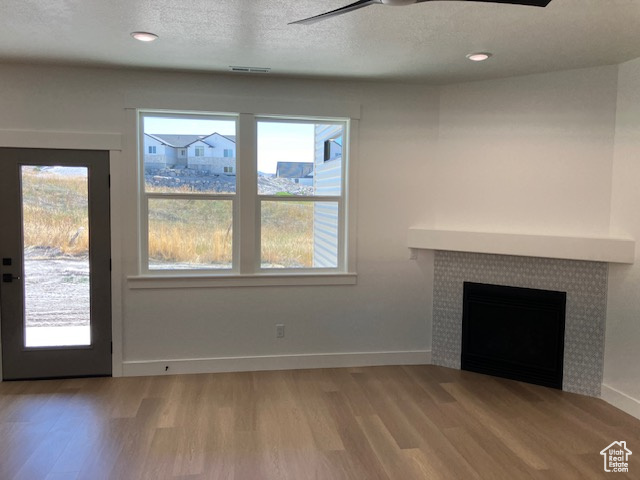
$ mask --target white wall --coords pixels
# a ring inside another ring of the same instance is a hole
[[[604,385],[613,389],[606,393],[622,407],[640,418],[640,249],[636,246],[636,264],[610,267],[608,300]],[[613,188],[611,218],[611,230],[613,234],[625,235],[640,240],[640,91],[640,58],[619,66],[619,79],[614,161],[613,166]]]
[[[122,344],[115,347],[123,352],[124,362],[266,355],[427,350],[431,344],[432,258],[424,252],[417,263],[407,260],[406,228],[420,223],[441,228],[580,235],[599,234],[626,234],[640,240],[640,166],[640,119],[640,59],[618,67],[604,67],[446,86],[436,90],[420,86],[72,68],[0,65],[0,129],[123,133],[125,150],[114,158],[112,186],[117,193],[114,230],[119,234],[115,247],[123,253],[114,270],[122,281]],[[357,257],[359,277],[357,286],[139,290],[129,290],[125,277],[137,274],[135,195],[135,124],[125,106],[131,106],[133,98],[164,98],[177,105],[202,105],[215,111],[215,94],[257,103],[264,99],[300,102],[356,102],[362,105],[359,138]],[[640,333],[640,265],[611,267],[604,383],[630,397],[640,398],[640,380],[638,376]],[[287,323],[287,337],[276,342],[274,323]]]
[[[114,271],[122,280],[122,328],[122,344],[114,347],[123,354],[124,362],[254,356],[366,352],[426,352],[430,346],[430,265],[425,259],[410,261],[405,239],[408,227],[427,214],[423,193],[430,188],[427,169],[434,155],[437,135],[437,90],[428,87],[366,83],[294,80],[274,78],[34,66],[0,65],[0,129],[123,133],[124,151],[114,157],[112,181],[115,231],[120,235],[114,247],[123,253]],[[124,108],[138,105],[152,108],[152,98],[161,99],[176,108],[198,106],[216,111],[216,98],[237,99],[244,106],[269,100],[290,104],[361,103],[362,109],[359,131],[359,162],[357,202],[357,286],[256,287],[142,290],[130,290],[126,277],[138,274],[137,243],[135,129],[132,112]],[[275,323],[286,323],[286,338],[275,340]],[[394,168],[389,170],[389,158],[394,158]]]
[[[615,114],[617,67],[612,66],[444,86],[441,95],[439,154],[434,172],[436,185],[432,201],[435,212],[435,227],[445,229],[569,235],[608,234],[611,187],[610,183]]]

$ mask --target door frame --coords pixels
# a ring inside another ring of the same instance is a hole
[[[17,148],[61,149],[78,150],[100,150],[109,152],[109,174],[111,179],[117,179],[124,178],[123,165],[123,148],[122,135],[118,133],[98,133],[0,129],[0,147]],[[123,320],[122,309],[122,260],[123,256],[122,247],[122,230],[121,225],[123,220],[119,213],[124,211],[124,201],[120,181],[112,181],[110,199],[110,221],[111,227],[110,240],[112,264],[111,279],[111,323],[113,350],[112,355],[112,377],[122,377],[123,354],[122,345]],[[0,337],[0,383],[2,379],[2,354]]]

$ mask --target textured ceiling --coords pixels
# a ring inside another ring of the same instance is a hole
[[[0,22],[0,62],[81,64],[207,71],[228,71],[230,65],[270,67],[273,75],[360,78],[438,83],[500,77],[624,62],[640,56],[640,0],[552,0],[547,8],[451,1],[436,1],[401,7],[375,5],[312,25],[290,25],[286,23],[346,5],[348,0],[2,0]],[[146,44],[133,40],[128,33],[139,30],[155,32],[160,38],[155,42]],[[465,55],[474,51],[489,51],[495,54],[488,62],[474,63],[466,60]]]

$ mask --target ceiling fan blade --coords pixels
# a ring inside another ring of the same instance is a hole
[[[530,6],[545,7],[549,4],[551,0],[470,0],[473,1],[477,1],[487,3],[497,3],[506,4],[523,5]]]
[[[496,3],[505,4],[522,5],[529,6],[546,7],[552,0],[457,0],[460,1],[467,1],[487,3]],[[430,2],[435,0],[416,0],[416,3]]]
[[[383,3],[381,0],[359,0],[359,1],[343,7],[311,17],[289,23],[289,25],[294,24],[310,24],[335,16],[341,15],[370,5]]]

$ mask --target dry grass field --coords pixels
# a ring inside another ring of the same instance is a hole
[[[53,175],[42,172],[36,167],[23,170],[22,182],[23,204],[24,242],[25,248],[42,247],[54,253],[74,256],[87,255],[89,242],[88,233],[88,226],[87,201],[88,195],[86,178],[75,176],[69,176]]]
[[[151,199],[149,205],[149,258],[158,264],[184,263],[191,264],[230,265],[232,252],[232,206],[230,201]],[[37,247],[54,254],[81,256],[88,254],[87,190],[86,179],[82,177],[53,175],[34,169],[24,171],[23,180],[25,247]],[[267,202],[262,202],[262,237],[261,241],[262,263],[286,267],[308,267],[312,266],[313,244],[313,204],[303,202]]]
[[[232,252],[232,207],[230,201],[184,200],[165,200],[151,199],[149,206],[149,258],[159,262],[173,262],[203,264],[230,264]],[[312,267],[313,229],[313,204],[304,202],[262,202],[262,230],[261,247],[262,263],[291,267]]]

